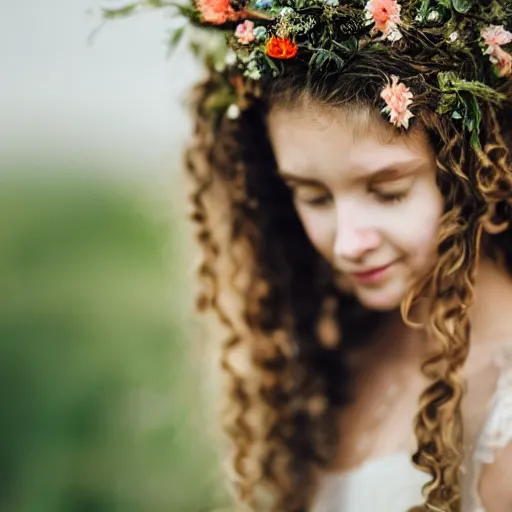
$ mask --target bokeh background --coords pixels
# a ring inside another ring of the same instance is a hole
[[[199,512],[228,510],[229,501],[221,470],[225,454],[217,427],[217,369],[209,324],[195,315],[193,275],[199,259],[188,222],[182,152],[191,126],[183,105],[186,91],[202,72],[183,46],[167,59],[167,35],[174,22],[161,10],[103,24],[98,0],[26,0],[19,2],[3,2],[0,20],[0,233],[0,510],[11,512]]]
[[[95,166],[126,178],[137,173],[146,183],[170,175],[169,168],[177,170],[180,160],[180,152],[190,124],[181,103],[188,88],[201,74],[200,68],[190,56],[185,45],[179,47],[171,58],[167,58],[167,44],[170,28],[180,23],[163,10],[142,13],[132,18],[109,22],[102,27],[101,5],[117,6],[130,3],[123,0],[25,0],[18,2],[2,2],[3,13],[0,19],[0,154],[5,158],[18,159],[29,151],[34,160],[58,159],[71,167]]]

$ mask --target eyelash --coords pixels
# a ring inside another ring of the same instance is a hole
[[[377,192],[374,192],[374,193],[379,201],[385,204],[395,204],[399,203],[406,198],[407,194],[407,192],[392,193],[385,194]]]
[[[397,204],[404,200],[407,196],[408,192],[390,193],[386,194],[376,191],[371,192],[377,199],[380,202],[388,205]],[[329,195],[319,196],[315,198],[311,199],[304,199],[297,197],[294,190],[292,190],[296,200],[303,203],[309,205],[307,206],[320,207],[325,206],[330,203],[332,199]]]
[[[296,196],[296,200],[303,203],[308,205],[309,206],[320,207],[325,206],[331,202],[331,197],[326,195],[324,196],[319,196],[315,198],[311,199],[305,199],[297,198]]]
[[[311,206],[324,206],[330,202],[331,198],[328,196],[319,196],[321,197],[316,197],[313,199],[301,199],[299,200]]]

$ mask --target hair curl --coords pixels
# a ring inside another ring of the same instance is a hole
[[[332,269],[313,249],[296,214],[289,191],[279,179],[265,124],[266,114],[275,103],[293,105],[306,97],[325,105],[344,108],[374,108],[386,77],[397,74],[404,83],[415,80],[415,121],[426,131],[438,160],[438,184],[446,201],[439,234],[438,257],[432,272],[413,288],[402,303],[402,314],[406,321],[412,304],[420,297],[430,298],[430,319],[424,327],[437,342],[438,352],[422,366],[431,383],[421,396],[415,429],[419,448],[412,459],[417,466],[433,476],[425,488],[425,499],[432,510],[460,511],[458,475],[463,434],[460,405],[464,390],[462,370],[469,348],[469,324],[466,312],[473,299],[474,274],[481,242],[487,254],[501,261],[512,273],[512,229],[482,242],[481,217],[492,209],[507,220],[511,219],[512,175],[507,143],[506,108],[500,111],[491,103],[481,102],[480,149],[472,144],[458,121],[434,113],[438,99],[421,82],[433,70],[433,63],[396,58],[391,51],[375,55],[363,48],[342,73],[311,74],[301,62],[288,63],[285,74],[262,85],[261,93],[236,120],[212,115],[209,106],[213,92],[223,85],[224,76],[214,71],[194,91],[195,134],[187,155],[188,169],[195,185],[192,195],[193,216],[205,257],[199,272],[203,283],[201,307],[212,306],[230,333],[224,345],[222,365],[230,380],[226,412],[227,430],[234,445],[234,469],[240,499],[255,509],[301,512],[308,509],[315,491],[319,470],[331,462],[337,442],[336,416],[350,398],[347,383],[351,375],[345,360],[346,349],[365,337],[364,326],[378,326],[380,314],[366,311],[334,286]],[[500,88],[508,101],[512,99],[510,80]]]

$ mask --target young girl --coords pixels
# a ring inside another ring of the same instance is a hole
[[[218,53],[206,53],[209,75],[194,94],[195,138],[188,154],[188,166],[196,187],[191,199],[205,257],[200,273],[205,287],[200,306],[214,308],[230,333],[223,349],[222,366],[229,378],[226,427],[234,445],[233,476],[241,502],[257,510],[336,512],[403,512],[410,510],[481,512],[512,512],[512,196],[511,143],[512,57],[506,49],[512,41],[512,3],[507,0],[348,0],[257,0],[255,4],[232,0],[199,0],[189,14],[194,23],[228,35],[229,50],[220,61]]]

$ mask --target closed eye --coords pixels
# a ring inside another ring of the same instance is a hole
[[[391,205],[399,203],[405,199],[406,199],[413,186],[414,180],[410,177],[406,177],[386,183],[374,183],[369,185],[369,191],[376,199],[379,203]]]
[[[319,207],[328,205],[332,200],[331,195],[322,187],[315,185],[306,185],[287,182],[286,183],[292,194],[293,200],[297,203],[301,203],[310,206]]]
[[[375,195],[378,201],[385,204],[394,204],[399,203],[405,199],[408,195],[408,191],[401,192],[387,193],[378,192],[374,192]]]
[[[296,200],[311,206],[325,206],[329,204],[332,200],[331,196],[325,195],[320,196],[311,198],[299,198],[301,197],[296,198]]]

